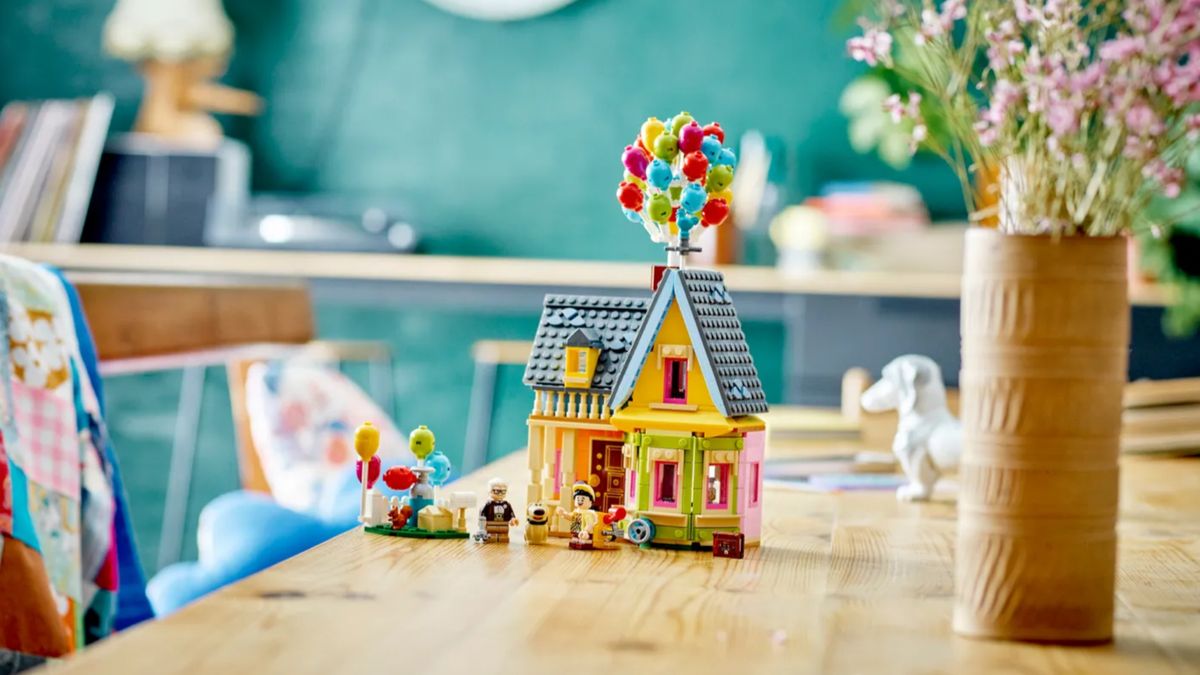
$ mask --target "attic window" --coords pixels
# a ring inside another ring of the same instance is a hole
[[[563,384],[569,388],[583,388],[589,386],[594,376],[602,343],[598,335],[591,331],[584,329],[575,329],[564,343]]]
[[[571,348],[567,350],[568,352],[568,370],[573,374],[586,375],[587,369],[587,350],[584,348]]]
[[[666,358],[664,362],[664,388],[663,403],[687,404],[688,359],[684,358]]]

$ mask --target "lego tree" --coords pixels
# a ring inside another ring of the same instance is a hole
[[[686,111],[664,121],[651,117],[644,122],[634,143],[626,147],[621,157],[625,172],[616,194],[625,216],[632,222],[642,225],[652,241],[666,244],[669,264],[677,267],[685,265],[688,253],[699,251],[693,245],[698,237],[691,236],[695,226],[700,225],[702,230],[719,226],[727,220],[732,200],[731,185],[737,158],[732,150],[724,146],[725,133],[720,124],[713,122],[703,127]]]

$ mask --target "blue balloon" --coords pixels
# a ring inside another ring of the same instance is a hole
[[[722,150],[721,142],[714,136],[709,135],[704,137],[701,144],[701,152],[711,164],[716,164]]]
[[[628,209],[622,209],[623,212],[626,218],[632,222],[638,224],[642,224],[642,218],[639,211]]]
[[[699,218],[685,212],[680,212],[677,216],[677,225],[681,231],[688,232],[699,224]]]
[[[650,164],[647,170],[647,182],[654,187],[660,190],[666,190],[670,185],[673,175],[669,164],[661,159],[655,159]]]
[[[448,457],[440,451],[436,450],[425,459],[425,464],[434,470],[430,476],[430,482],[435,486],[441,486],[449,480],[452,469],[452,464]]]
[[[688,213],[695,213],[701,210],[704,206],[707,200],[707,193],[704,187],[697,183],[693,182],[687,184],[680,196],[679,203],[682,210]]]
[[[726,165],[736,169],[737,161],[734,152],[728,148],[722,148],[715,161],[715,164],[720,165]]]

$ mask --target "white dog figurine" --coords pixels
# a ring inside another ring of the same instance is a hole
[[[899,421],[892,448],[910,482],[897,489],[897,499],[908,501],[924,501],[931,497],[936,482],[943,472],[957,466],[962,448],[962,428],[960,422],[948,411],[942,375],[939,366],[927,356],[906,355],[895,358],[883,368],[882,378],[861,395],[861,405],[869,413],[897,409]]]

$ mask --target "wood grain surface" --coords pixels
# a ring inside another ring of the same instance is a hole
[[[951,633],[955,512],[953,503],[899,504],[889,492],[812,494],[773,488],[766,491],[764,542],[743,560],[714,559],[709,553],[636,549],[625,546],[610,552],[571,552],[561,540],[546,546],[525,546],[518,531],[509,545],[427,541],[369,536],[355,530],[217,593],[164,620],[116,636],[56,667],[62,673],[612,673],[955,673],[1014,672],[1149,673],[1200,672],[1200,462],[1182,459],[1123,459],[1116,641],[1107,646],[1075,648],[970,640]],[[520,477],[525,453],[517,453],[479,470],[454,486],[482,493],[489,476]],[[853,442],[802,442],[816,453],[856,449]]]

